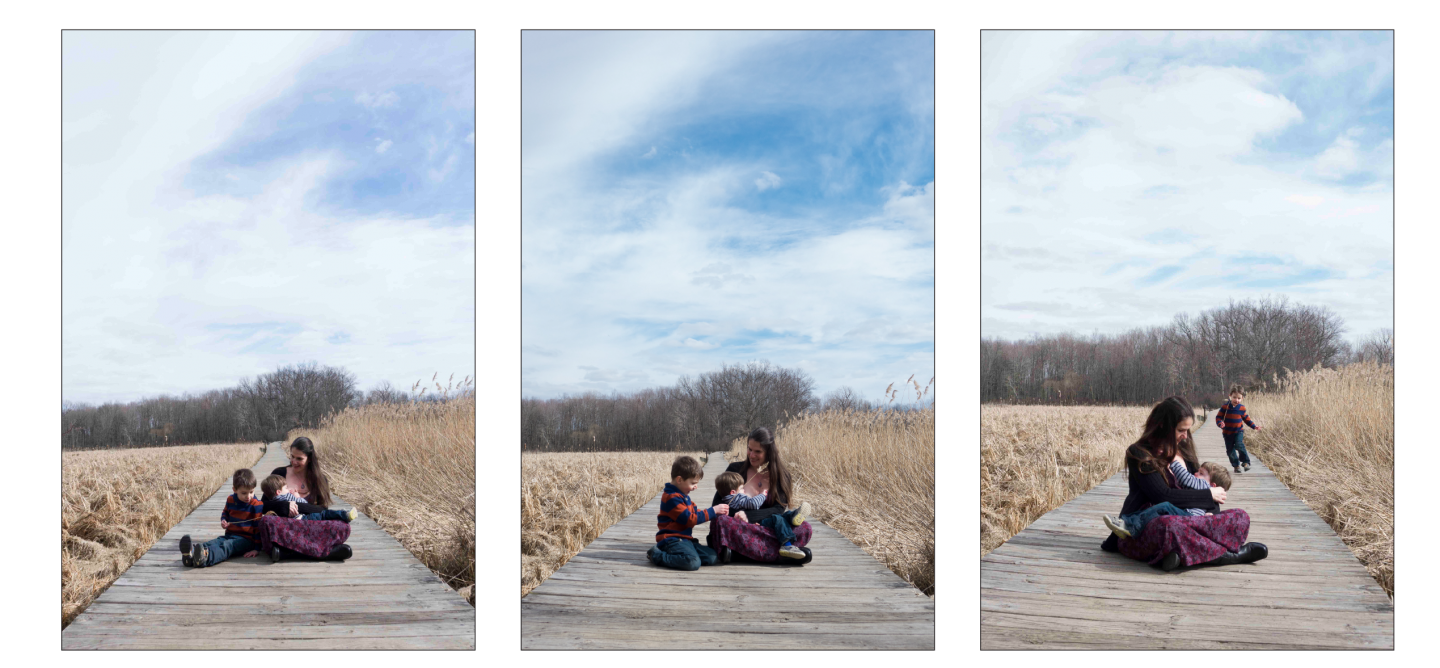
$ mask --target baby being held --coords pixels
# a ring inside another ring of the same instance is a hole
[[[753,496],[743,493],[744,480],[740,473],[732,471],[727,471],[716,477],[716,489],[727,494],[722,502],[728,505],[733,516],[736,510],[757,509],[763,507],[766,497],[765,491]]]
[[[274,513],[282,517],[289,516],[289,504],[293,502],[299,506],[310,506],[300,511],[308,510],[315,511],[299,515],[299,519],[308,520],[335,520],[349,523],[358,516],[354,508],[347,511],[321,508],[310,504],[289,489],[285,476],[271,475],[262,481],[261,486],[265,511]]]
[[[1200,516],[1213,514],[1197,508],[1181,509],[1168,502],[1162,502],[1135,513],[1114,518],[1103,516],[1103,521],[1119,538],[1130,538],[1141,534],[1148,522],[1161,515],[1187,515]],[[1181,487],[1200,490],[1218,486],[1228,490],[1232,481],[1230,473],[1225,466],[1211,462],[1202,463],[1194,475],[1190,474],[1182,458],[1178,454],[1170,465],[1170,471]]]

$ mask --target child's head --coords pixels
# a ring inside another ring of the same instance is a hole
[[[696,488],[703,477],[703,469],[697,460],[689,456],[680,456],[673,461],[671,472],[672,483],[684,493],[688,494]]]
[[[244,502],[248,502],[256,486],[256,479],[254,474],[249,468],[243,468],[234,472],[232,479],[232,488],[238,499]]]
[[[744,479],[739,473],[731,471],[727,471],[716,477],[716,490],[722,492],[727,495],[732,494],[744,486]]]
[[[260,485],[262,492],[263,498],[266,502],[272,500],[285,491],[286,487],[286,481],[285,477],[277,474],[272,474],[263,480]]]
[[[1217,486],[1221,487],[1228,491],[1232,481],[1230,473],[1225,466],[1212,462],[1204,462],[1197,471],[1196,477],[1202,480],[1209,482],[1212,487]]]
[[[1239,384],[1231,385],[1229,392],[1229,397],[1232,403],[1239,403],[1242,401],[1244,394],[1243,388]]]

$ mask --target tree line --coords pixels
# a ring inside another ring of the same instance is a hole
[[[242,379],[236,387],[174,397],[166,395],[127,403],[109,402],[97,406],[69,401],[62,403],[62,448],[73,449],[118,448],[282,440],[291,429],[317,427],[325,416],[348,407],[376,403],[397,403],[430,400],[421,393],[398,391],[385,381],[367,393],[357,389],[355,376],[344,368],[308,363],[279,367],[275,372]]]
[[[629,393],[567,395],[550,399],[525,398],[521,400],[522,451],[633,451],[724,450],[733,439],[761,426],[775,429],[802,412],[827,409],[872,410],[879,407],[846,386],[818,399],[814,393],[814,381],[802,371],[759,362],[723,366],[720,370],[679,378],[674,386],[645,389]]]
[[[1337,366],[1369,359],[1393,365],[1393,329],[1380,329],[1354,345],[1342,339],[1344,321],[1328,307],[1294,304],[1284,298],[1237,301],[1193,315],[1179,313],[1168,325],[1133,329],[1119,334],[1082,336],[1067,334],[1036,336],[1018,342],[984,337],[980,349],[981,402],[1145,405],[1172,395],[1186,396],[1199,404],[1217,406],[1225,401],[1225,392],[1232,383],[1259,390],[1284,371]]]

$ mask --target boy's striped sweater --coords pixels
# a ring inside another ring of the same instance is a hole
[[[1243,424],[1248,425],[1253,429],[1259,429],[1250,419],[1243,404],[1226,402],[1217,412],[1216,419],[1217,426],[1221,427],[1224,434],[1234,434],[1243,431]]]
[[[221,519],[229,523],[224,535],[234,535],[257,541],[258,531],[258,522],[263,513],[263,504],[259,499],[252,495],[248,503],[243,503],[233,494],[227,497],[225,506],[222,512]]]
[[[692,528],[697,525],[712,520],[716,515],[714,508],[701,510],[692,502],[690,498],[671,483],[666,483],[662,496],[661,508],[657,517],[659,530],[656,535],[657,543],[670,538],[681,538],[697,541],[692,535]]]

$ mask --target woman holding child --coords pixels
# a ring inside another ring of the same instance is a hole
[[[725,473],[717,477],[717,489],[712,505],[727,504],[738,499],[756,499],[759,507],[737,510],[733,504],[729,515],[718,516],[706,541],[717,553],[721,562],[728,563],[734,553],[754,561],[793,564],[806,564],[814,557],[805,546],[812,536],[811,526],[804,520],[809,511],[809,503],[802,503],[796,510],[789,510],[794,481],[783,463],[770,431],[762,426],[751,432],[747,440],[747,458],[728,466]],[[734,481],[742,484],[733,490]]]
[[[1247,543],[1250,516],[1242,509],[1218,510],[1228,496],[1225,487],[1183,488],[1178,479],[1203,472],[1191,438],[1194,416],[1193,408],[1183,398],[1171,396],[1155,406],[1147,419],[1142,437],[1127,449],[1125,457],[1129,490],[1121,511],[1120,523],[1105,519],[1114,532],[1102,545],[1102,549],[1152,564],[1158,564],[1167,572],[1183,566],[1249,563],[1265,558],[1269,552],[1262,543]],[[1202,509],[1206,514],[1193,514],[1188,509]],[[1171,463],[1183,463],[1172,471]]]
[[[357,516],[353,510],[342,515],[328,509],[332,502],[328,482],[312,440],[302,435],[293,441],[289,450],[290,465],[274,469],[266,489],[265,510],[272,512],[261,519],[260,532],[263,548],[275,562],[283,558],[304,558],[334,560],[348,559],[354,553],[345,542],[349,535],[349,521]],[[302,501],[278,499],[286,492]],[[283,485],[278,481],[278,477],[284,477]]]

